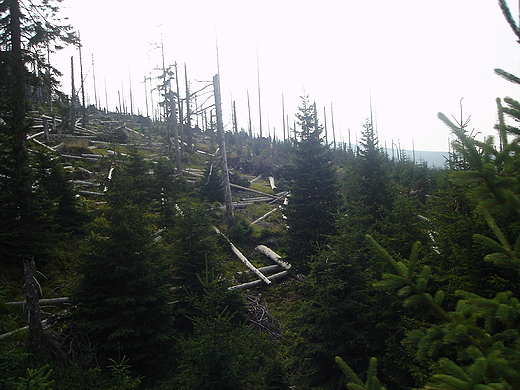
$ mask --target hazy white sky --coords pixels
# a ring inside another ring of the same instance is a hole
[[[496,0],[376,0],[354,1],[265,0],[261,1],[215,0],[184,1],[150,0],[140,4],[119,0],[64,0],[61,11],[70,17],[70,23],[81,33],[87,96],[92,104],[95,98],[90,58],[94,56],[98,101],[113,110],[118,103],[118,90],[129,104],[130,77],[135,110],[146,114],[144,77],[162,64],[161,53],[158,44],[163,34],[166,64],[179,63],[181,90],[184,83],[184,63],[186,63],[192,91],[200,88],[216,74],[216,40],[218,45],[225,126],[231,129],[231,101],[235,99],[239,126],[247,129],[247,91],[249,91],[254,133],[259,132],[257,77],[257,52],[259,59],[263,133],[276,131],[278,137],[282,138],[282,92],[285,99],[285,111],[292,122],[304,90],[317,103],[319,119],[323,124],[325,107],[329,134],[331,133],[331,103],[333,107],[337,141],[348,141],[348,128],[353,142],[359,137],[362,124],[370,114],[370,98],[381,142],[400,144],[401,148],[421,150],[448,150],[449,131],[437,118],[437,111],[460,117],[459,101],[463,98],[464,116],[472,115],[471,127],[484,134],[494,134],[496,97],[519,97],[515,86],[493,74],[493,68],[502,68],[518,75],[520,66],[520,48],[504,19]],[[71,54],[79,64],[77,52],[70,50],[54,56],[60,70],[68,76],[63,79],[63,86],[68,92]],[[510,7],[514,16],[518,14],[517,4],[511,0]],[[105,100],[105,82],[109,96]]]

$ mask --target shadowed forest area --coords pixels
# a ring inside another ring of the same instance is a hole
[[[520,176],[519,137],[520,103],[509,97],[497,98],[496,136],[480,141],[474,138],[469,119],[453,120],[440,112],[439,118],[457,138],[442,168],[415,161],[400,150],[390,153],[379,140],[372,118],[366,118],[358,145],[337,142],[320,121],[312,97],[303,95],[291,129],[288,120],[282,141],[270,135],[254,137],[250,129],[223,128],[219,74],[204,87],[210,103],[203,108],[195,106],[187,79],[181,95],[176,70],[163,68],[155,86],[161,93],[160,112],[153,119],[121,109],[113,113],[85,103],[80,85],[68,95],[59,89],[56,70],[48,61],[48,53],[64,45],[81,45],[72,28],[58,18],[59,9],[52,1],[35,4],[14,0],[0,0],[0,389],[260,389],[520,389]],[[504,0],[498,3],[517,40],[520,30]],[[503,70],[494,70],[504,81],[520,84],[520,78]]]

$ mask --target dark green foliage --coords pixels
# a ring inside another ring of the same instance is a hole
[[[201,180],[201,187],[200,192],[203,199],[211,203],[215,202],[224,203],[225,200],[221,174],[219,169],[216,164],[211,163],[206,165],[203,178]]]
[[[239,217],[235,217],[235,223],[231,228],[229,232],[229,237],[232,242],[236,244],[245,244],[250,239],[253,232],[253,229],[250,224],[244,219]]]
[[[113,358],[124,355],[128,357],[133,367],[140,373],[146,370],[147,376],[154,377],[166,374],[166,368],[171,351],[172,323],[173,323],[172,306],[168,304],[170,298],[167,290],[165,270],[159,266],[159,259],[155,244],[152,239],[149,221],[140,207],[128,202],[128,199],[140,199],[128,193],[130,189],[124,186],[128,181],[122,168],[116,165],[113,173],[109,206],[91,225],[91,230],[79,270],[81,277],[79,285],[75,295],[79,305],[74,314],[76,324],[98,348],[102,358]]]
[[[15,390],[37,390],[52,389],[52,386],[55,382],[49,378],[53,371],[47,364],[37,369],[33,369],[27,368],[26,377],[18,379],[13,385]]]
[[[347,202],[355,202],[354,207],[358,208],[357,212],[359,215],[364,214],[369,216],[370,220],[374,220],[379,218],[383,215],[384,211],[390,208],[392,203],[395,198],[395,193],[390,184],[390,163],[387,156],[379,146],[377,136],[373,127],[372,123],[367,120],[363,126],[362,139],[355,159],[353,160],[352,167],[348,167],[346,192]]]
[[[161,227],[168,228],[172,227],[177,213],[176,206],[176,201],[180,196],[185,185],[184,180],[176,177],[174,164],[165,158],[159,160],[154,170],[153,181],[153,186],[151,190],[151,194],[154,201],[154,205],[153,209],[157,211],[160,219],[159,223]]]
[[[36,154],[34,163],[36,171],[34,187],[36,187],[36,196],[40,204],[45,200],[48,204],[46,214],[51,218],[52,224],[56,226],[59,232],[75,232],[79,231],[86,220],[85,214],[79,207],[75,192],[70,182],[70,178],[65,171],[58,157],[45,152],[41,152]]]
[[[301,295],[301,301],[298,305],[296,321],[291,327],[301,338],[293,349],[298,379],[295,380],[299,388],[313,388],[334,389],[341,388],[343,381],[341,371],[333,364],[335,355],[345,356],[350,364],[357,368],[360,361],[364,362],[367,351],[368,335],[365,330],[368,324],[363,323],[363,313],[367,308],[367,298],[365,294],[364,280],[360,269],[349,261],[348,257],[344,253],[323,251],[310,263],[311,271],[307,279],[301,283],[298,290]]]
[[[370,358],[369,366],[367,372],[366,381],[364,384],[362,381],[350,366],[346,363],[345,363],[341,357],[336,357],[336,361],[340,369],[344,372],[348,379],[347,388],[351,390],[386,390],[385,386],[382,386],[377,376],[377,358]]]
[[[233,307],[229,306],[229,302],[239,302],[236,293],[227,290],[225,286],[215,278],[207,275],[199,280],[205,291],[200,295],[193,295],[191,302],[196,312],[193,318],[193,334],[182,339],[180,343],[180,360],[176,382],[178,388],[187,389],[229,390],[236,389],[246,389],[259,380],[254,371],[257,359],[262,359],[257,354],[254,333],[248,328],[236,320],[243,316],[245,308],[243,301],[241,308],[237,306]]]
[[[208,204],[190,200],[185,200],[177,204],[174,225],[166,233],[164,239],[165,250],[167,254],[169,264],[172,268],[176,286],[181,290],[190,293],[202,293],[202,287],[198,277],[206,272],[219,274],[221,270],[221,255],[217,235],[212,228],[211,221],[208,215]]]
[[[445,389],[478,388],[485,385],[491,388],[517,388],[520,384],[520,375],[517,368],[520,363],[520,352],[518,348],[519,332],[514,320],[520,315],[520,306],[518,300],[512,296],[510,292],[499,292],[494,299],[487,299],[475,294],[459,291],[460,298],[453,312],[445,311],[442,307],[445,295],[442,290],[438,290],[432,295],[426,291],[432,274],[429,266],[417,267],[419,244],[415,245],[408,263],[394,260],[382,247],[369,237],[380,254],[393,268],[395,273],[383,274],[383,279],[375,284],[375,288],[397,290],[397,295],[403,299],[403,304],[410,307],[424,302],[441,318],[441,323],[431,326],[425,331],[417,329],[410,332],[402,343],[416,346],[418,359],[423,359],[433,356],[442,346],[457,345],[459,363],[446,358],[439,359],[440,370],[444,372],[431,376],[432,386],[443,384]]]
[[[128,201],[136,205],[142,205],[149,204],[153,198],[153,177],[150,173],[151,167],[149,162],[144,159],[142,155],[140,155],[136,147],[131,147],[130,152],[124,160],[124,167],[125,175],[119,179],[126,182],[120,182],[116,190],[120,190],[120,195],[128,197]]]
[[[107,367],[110,368],[112,376],[111,386],[107,387],[107,390],[133,390],[139,388],[143,377],[136,377],[132,376],[131,369],[131,365],[128,364],[128,359],[124,356],[119,362],[113,359],[108,359],[113,363]]]
[[[309,104],[307,97],[303,97],[298,117],[301,130],[301,140],[295,144],[292,164],[289,168],[287,176],[290,181],[289,185],[290,195],[288,204],[284,206],[284,211],[288,228],[287,233],[287,253],[289,261],[295,266],[296,271],[307,273],[309,269],[309,262],[312,256],[317,253],[318,248],[326,243],[328,237],[335,232],[335,220],[338,211],[339,201],[336,173],[330,161],[330,156],[328,148],[322,144],[320,137],[321,128],[317,124],[313,109]]]

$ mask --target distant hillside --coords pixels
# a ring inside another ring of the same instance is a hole
[[[445,163],[448,156],[448,152],[434,151],[421,151],[403,150],[403,152],[411,161],[415,160],[415,162],[419,163],[423,161],[427,162],[429,167],[443,168]],[[387,149],[388,156],[392,159],[392,150]]]

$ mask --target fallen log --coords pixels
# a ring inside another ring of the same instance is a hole
[[[277,264],[276,265],[272,265],[259,268],[257,269],[264,274],[272,272],[278,272],[283,270],[283,268]],[[253,272],[254,271],[248,270],[246,271],[237,272],[237,276],[252,274]]]
[[[262,178],[262,174],[259,175],[255,178],[250,181],[250,183],[254,183],[258,181]]]
[[[274,209],[268,212],[256,220],[250,223],[250,225],[252,225],[257,223],[265,219],[271,215],[273,213],[279,209],[277,208]]]
[[[291,268],[291,264],[287,263],[282,260],[281,261],[281,257],[269,248],[264,245],[258,245],[255,249],[262,253],[271,259],[275,262],[282,267],[287,270]]]
[[[104,196],[107,194],[105,193],[90,191],[81,190],[77,192],[79,193],[77,194],[84,195],[102,196]]]
[[[258,280],[246,283],[245,283],[238,285],[229,287],[228,290],[237,290],[247,289],[264,285],[264,281],[262,280]],[[282,271],[282,272],[269,276],[268,278],[270,282],[282,279],[290,275],[288,271]]]
[[[40,305],[46,305],[57,304],[70,303],[73,301],[68,297],[63,297],[59,298],[45,299],[40,299],[39,301]],[[4,303],[7,305],[14,306],[23,305],[27,304],[26,303],[25,299],[24,301],[20,301],[8,302]]]
[[[238,189],[255,193],[260,194],[264,196],[267,196],[271,198],[275,199],[279,198],[276,195],[270,194],[256,190],[238,185],[236,184],[230,183],[230,186],[234,188]]]
[[[272,282],[255,267],[249,261],[232,243],[230,243],[231,247],[232,250],[239,259],[259,277],[260,277],[261,281],[266,282],[264,283],[269,284]]]
[[[259,271],[230,241],[225,235],[223,235],[217,227],[213,227],[216,232],[227,240],[231,247],[231,249],[236,256],[253,272],[264,282],[269,285],[271,282],[268,278]]]

